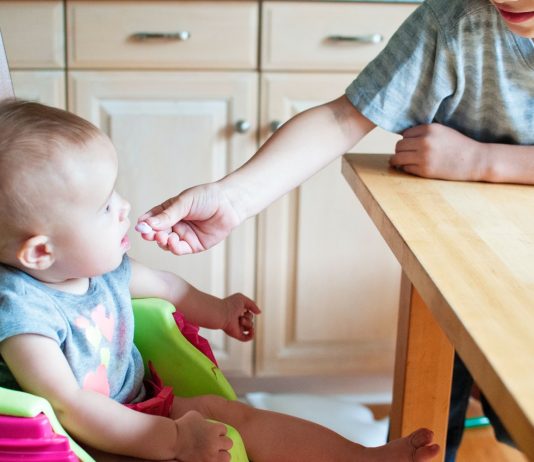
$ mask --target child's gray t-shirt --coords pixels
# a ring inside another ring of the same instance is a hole
[[[413,126],[435,122],[448,126],[478,141],[511,144],[534,145],[534,44],[532,40],[516,35],[510,31],[494,6],[487,0],[426,0],[402,25],[379,56],[369,64],[346,90],[347,97],[360,112],[377,125],[389,131],[400,132]]]
[[[0,342],[12,336],[29,333],[42,335],[57,342],[64,354],[78,382],[82,388],[99,392],[121,403],[130,403],[144,398],[143,376],[144,372],[141,355],[133,343],[134,322],[129,287],[131,267],[126,255],[121,264],[116,270],[99,277],[91,278],[86,295],[77,295],[63,292],[50,288],[27,274],[11,267],[0,265]],[[14,378],[0,357],[0,386],[18,388]]]

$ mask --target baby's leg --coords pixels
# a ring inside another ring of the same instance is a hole
[[[256,462],[298,462],[302,461],[311,462],[376,462],[392,461],[399,462],[422,462],[432,459],[437,453],[439,449],[437,445],[432,445],[432,433],[428,430],[420,430],[405,438],[399,439],[378,448],[366,448],[350,441],[330,430],[309,421],[278,413],[256,409],[237,401],[231,401],[212,395],[192,398],[182,398],[176,397],[171,418],[178,418],[190,410],[196,410],[206,417],[226,423],[236,428],[242,436],[249,457]]]

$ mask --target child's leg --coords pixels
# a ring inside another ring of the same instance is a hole
[[[423,462],[431,459],[438,453],[438,446],[430,444],[432,440],[432,432],[425,430],[419,430],[408,437],[399,439],[378,448],[366,448],[350,441],[332,431],[314,423],[287,415],[253,408],[237,401],[230,401],[214,396],[203,396],[194,398],[182,398],[176,397],[171,417],[176,419],[190,410],[196,410],[206,417],[226,423],[236,428],[242,436],[248,454],[254,462],[315,462],[355,462],[359,461],[372,462],[394,461],[399,462]]]
[[[463,436],[466,415],[473,383],[473,379],[470,373],[459,356],[455,354],[452,380],[447,433],[447,438],[445,456],[445,462],[454,462]]]

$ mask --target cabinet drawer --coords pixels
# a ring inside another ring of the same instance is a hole
[[[86,1],[70,1],[67,8],[68,61],[70,66],[77,68],[107,68],[124,69],[128,68],[221,69],[250,69],[257,67],[257,50],[259,11],[257,2],[217,2],[155,1],[147,2],[125,1],[94,2]]]
[[[354,71],[360,70],[381,51],[391,36],[409,14],[415,9],[414,5],[404,4],[340,3],[263,2],[262,43],[262,68],[269,70],[303,70]]]
[[[0,6],[0,27],[9,63],[11,69],[60,68],[64,66],[64,35],[63,28],[64,18],[62,1],[1,1]]]

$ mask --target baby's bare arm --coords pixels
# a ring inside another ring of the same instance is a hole
[[[222,329],[229,335],[239,340],[244,341],[252,339],[254,333],[253,324],[253,317],[261,312],[254,302],[243,294],[236,293],[224,298],[216,297],[197,289],[174,273],[153,269],[141,263],[131,259],[131,278],[129,287],[132,297],[136,298],[157,297],[170,301],[178,310],[184,314],[188,321],[200,326],[212,329]]]
[[[396,146],[395,154],[391,159],[391,165],[401,168],[405,171],[422,177],[466,181],[480,181],[506,183],[534,184],[534,146],[524,146],[477,142],[455,130],[439,124],[419,125],[403,132],[403,139],[398,142]]]
[[[80,388],[64,356],[56,342],[49,338],[40,335],[24,334],[7,339],[0,344],[0,353],[24,391],[45,397],[51,404],[58,418],[67,431],[78,441],[101,451],[151,460],[162,460],[203,461],[218,462],[226,460],[227,441],[223,440],[224,447],[220,453],[218,446],[221,442],[220,431],[198,414],[185,416],[175,421],[169,418],[148,415],[130,409],[100,393]],[[195,455],[190,454],[194,449]]]

